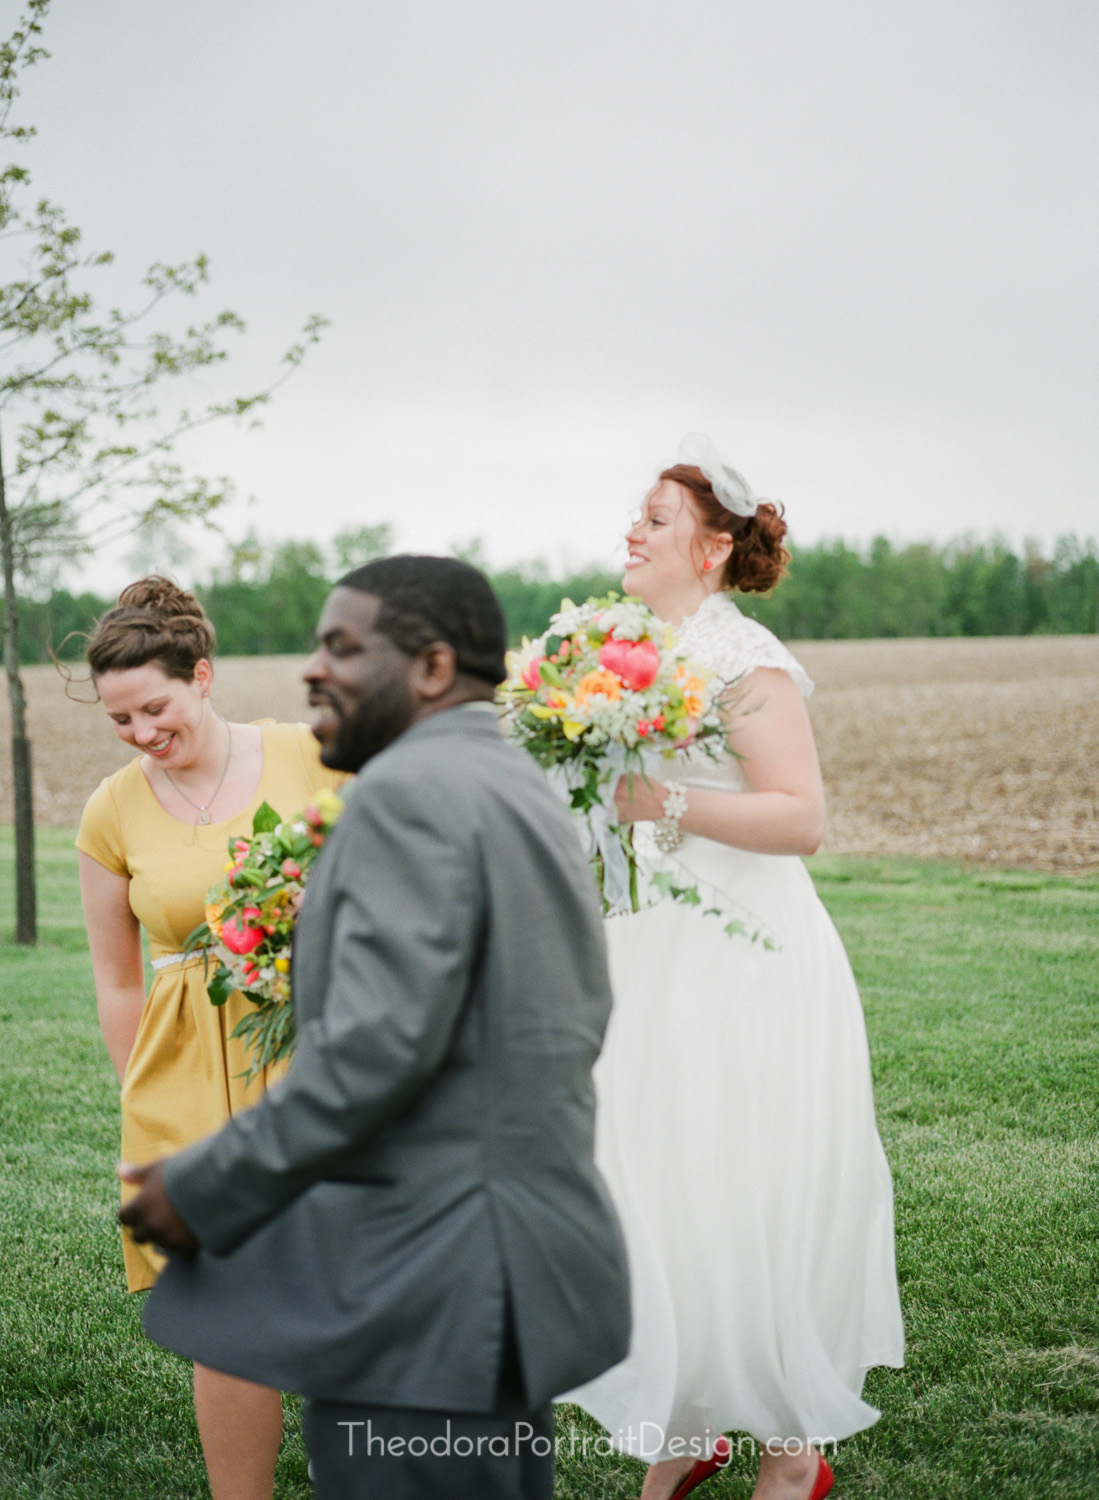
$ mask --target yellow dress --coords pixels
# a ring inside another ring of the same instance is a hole
[[[76,841],[77,847],[113,873],[128,876],[130,907],[148,934],[152,960],[179,953],[188,934],[203,920],[205,893],[224,872],[229,838],[251,835],[253,814],[264,800],[286,819],[299,813],[321,789],[337,787],[346,778],[321,766],[317,743],[305,725],[262,722],[263,770],[253,800],[233,818],[198,827],[173,818],[159,803],[137,759],[102,782],[86,804]],[[244,1042],[229,1035],[251,1006],[237,993],[223,1007],[214,1007],[206,992],[203,959],[200,955],[156,969],[122,1084],[122,1159],[141,1165],[171,1153],[219,1129],[230,1116],[252,1104],[283,1067],[270,1069],[246,1086],[240,1075],[248,1066]],[[164,1263],[163,1256],[122,1232],[127,1285],[132,1292],[151,1287]]]

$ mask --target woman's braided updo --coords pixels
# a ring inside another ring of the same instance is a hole
[[[199,660],[212,658],[216,649],[216,633],[199,600],[166,578],[154,574],[130,585],[121,592],[117,605],[101,617],[88,641],[87,659],[94,678],[111,671],[122,671],[155,662],[168,677],[191,682]]]

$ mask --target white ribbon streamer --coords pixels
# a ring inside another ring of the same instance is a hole
[[[598,854],[603,863],[603,894],[608,907],[608,916],[633,912],[630,864],[621,836],[621,825],[615,800],[615,793],[619,780],[626,772],[626,750],[622,745],[612,744],[607,749],[599,786],[599,801],[589,809],[579,810],[572,806],[571,793],[585,783],[584,764],[578,759],[551,768],[548,774],[551,784],[583,826],[589,860]],[[642,755],[643,762],[656,763],[661,757]]]

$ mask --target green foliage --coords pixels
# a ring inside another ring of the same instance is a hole
[[[837,541],[796,549],[790,574],[772,597],[743,596],[741,607],[787,639],[1099,632],[1099,551],[1094,543],[1069,536],[1058,539],[1048,559],[1032,547],[1019,559],[1000,542],[959,541],[937,548],[924,543],[897,547],[878,537],[864,553]],[[310,649],[317,619],[333,579],[391,549],[392,528],[382,524],[339,532],[326,551],[313,542],[289,541],[267,546],[253,532],[231,548],[227,565],[197,590],[217,628],[223,655],[293,654]],[[551,579],[544,565],[531,564],[489,574],[507,615],[511,644],[540,635],[564,596],[578,601],[612,590],[620,582],[614,574],[590,569],[561,580]],[[113,601],[57,589],[45,601],[20,601],[21,649],[24,663],[42,662],[69,633],[84,631]],[[84,644],[74,636],[59,654],[71,660],[80,656]]]
[[[196,429],[226,418],[252,421],[317,340],[325,320],[313,316],[283,356],[280,370],[265,388],[192,407],[181,403],[164,412],[159,405],[164,384],[211,370],[229,359],[226,337],[245,332],[240,316],[226,309],[191,324],[180,335],[148,327],[148,319],[165,301],[196,296],[210,278],[207,258],[149,266],[129,308],[100,307],[92,289],[94,273],[113,262],[111,252],[85,250],[81,232],[57,205],[33,193],[27,168],[11,162],[0,169],[0,238],[5,256],[5,280],[0,286],[0,412],[10,439],[0,471],[0,507],[6,570],[27,581],[49,575],[58,563],[89,555],[96,546],[145,526],[213,517],[231,492],[229,481],[189,476],[173,456],[177,440]],[[50,0],[27,0],[20,24],[0,49],[0,142],[22,145],[35,134],[33,128],[10,123],[23,72],[49,56],[39,43]]]
[[[898,1263],[907,1333],[906,1368],[871,1370],[865,1394],[883,1413],[877,1425],[841,1444],[834,1464],[845,1500],[896,1495],[907,1500],[1086,1500],[1099,1470],[1099,1326],[1094,1295],[1099,1273],[1095,1080],[1099,1065],[1099,879],[821,856],[809,862],[815,882],[841,931],[862,990],[872,1051],[879,1125],[895,1178]],[[11,948],[10,830],[0,829],[0,1214],[3,1230],[0,1494],[13,1500],[77,1495],[83,1500],[180,1500],[206,1492],[185,1362],[148,1343],[140,1329],[140,1299],[124,1292],[117,1229],[118,1089],[97,1032],[88,955],[81,927],[71,832],[45,830],[39,860],[44,942],[39,951]],[[608,1452],[597,1424],[573,1406],[558,1408],[557,1500],[637,1495],[643,1470],[636,1461]],[[309,1500],[296,1401],[291,1401],[276,1490],[286,1500]],[[748,1495],[755,1461],[750,1442],[734,1438],[734,1464],[706,1486],[707,1500]]]
[[[280,816],[270,804],[264,801],[257,810],[254,816],[252,829],[253,837],[262,833],[275,832],[281,821]],[[293,846],[288,846],[287,853],[292,852]]]
[[[166,413],[159,409],[160,394],[166,382],[208,371],[229,358],[226,336],[245,332],[240,316],[226,309],[187,327],[181,336],[148,327],[148,318],[168,299],[195,297],[210,277],[205,255],[174,265],[154,263],[145,274],[130,308],[100,308],[91,289],[94,273],[113,262],[111,252],[84,250],[81,232],[58,205],[33,195],[28,171],[12,163],[0,170],[0,230],[10,278],[0,285],[1,417],[11,417],[9,450],[2,465],[3,543],[7,568],[26,581],[49,574],[59,561],[87,556],[97,546],[146,526],[212,517],[231,493],[231,483],[188,475],[172,454],[179,438],[222,418],[253,420],[275,390],[299,366],[325,322],[311,317],[282,359],[282,371],[263,389],[193,407],[179,404]],[[49,56],[37,43],[49,0],[28,0],[21,24],[0,50],[0,141],[23,143],[35,132],[8,122],[24,70]]]
[[[336,576],[340,576],[388,554],[393,550],[393,528],[387,522],[372,526],[363,526],[343,529],[333,538],[332,549]]]
[[[551,616],[559,610],[562,598],[567,597],[579,603],[587,598],[606,594],[619,587],[619,574],[592,568],[559,581],[552,580],[544,566],[533,564],[525,568],[515,568],[491,574],[491,580],[502,605],[508,622],[510,639],[515,645],[525,636],[532,639],[542,634]]]
[[[748,596],[740,601],[744,609],[784,639],[1014,635],[1041,633],[1096,633],[1099,629],[1099,550],[1094,543],[1069,536],[1058,539],[1048,560],[1031,544],[1019,558],[1000,537],[984,543],[969,537],[938,547],[922,543],[897,546],[877,536],[863,552],[839,540],[793,549],[790,573],[771,597]]]
[[[148,319],[168,299],[195,297],[209,277],[205,256],[174,265],[152,264],[127,308],[101,308],[90,289],[95,273],[112,262],[111,252],[84,250],[81,232],[58,205],[32,194],[28,169],[11,161],[0,168],[0,253],[4,258],[0,296],[0,567],[4,601],[0,627],[10,705],[19,902],[18,942],[35,942],[34,817],[21,661],[19,594],[31,585],[57,581],[63,568],[120,538],[173,530],[183,521],[200,520],[211,524],[231,492],[230,481],[188,474],[175,457],[176,445],[185,435],[224,419],[256,421],[257,414],[318,340],[326,320],[312,316],[283,356],[280,369],[263,389],[190,407],[179,398],[163,410],[165,383],[207,374],[229,358],[225,335],[244,333],[243,321],[228,309],[189,325],[181,335],[148,327]],[[10,122],[23,72],[49,56],[39,43],[50,0],[25,0],[21,21],[0,48],[0,143],[22,145],[34,135],[34,128]]]

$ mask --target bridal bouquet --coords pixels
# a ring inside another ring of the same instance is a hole
[[[217,965],[206,986],[212,1004],[222,1005],[237,990],[256,1007],[236,1025],[231,1035],[243,1038],[251,1055],[246,1076],[251,1080],[267,1065],[293,1054],[295,1044],[293,1013],[290,1004],[290,953],[298,899],[306,883],[308,871],[341,814],[343,803],[336,793],[324,789],[297,819],[286,823],[266,801],[256,810],[251,838],[230,839],[225,874],[208,892],[204,920],[187,938],[184,951],[205,950],[208,975],[212,959]]]
[[[509,675],[499,691],[511,735],[546,769],[586,827],[590,853],[607,911],[638,910],[637,867],[629,828],[619,822],[613,794],[622,774],[645,774],[688,747],[698,747],[715,757],[729,750],[719,703],[727,685],[690,660],[677,646],[675,633],[639,601],[609,595],[577,605],[566,599],[544,635],[508,655]],[[660,892],[697,904],[697,889],[662,883]]]

